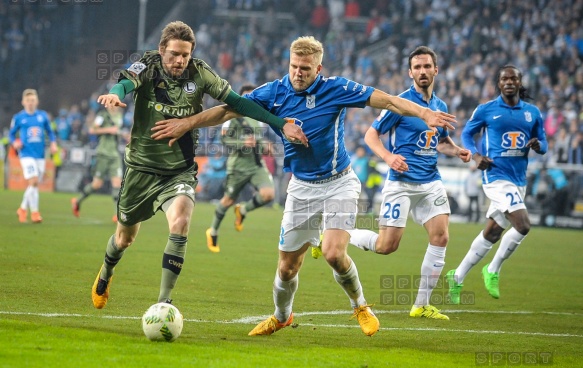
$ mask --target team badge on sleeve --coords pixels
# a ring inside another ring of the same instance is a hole
[[[146,69],[146,65],[140,62],[135,62],[130,67],[129,66],[127,70],[136,74],[140,74],[142,71]]]

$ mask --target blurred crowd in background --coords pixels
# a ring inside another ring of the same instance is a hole
[[[516,65],[523,73],[523,83],[542,112],[550,151],[540,159],[546,167],[557,164],[583,165],[583,9],[583,0],[537,0],[531,1],[473,0],[356,0],[202,0],[169,2],[162,5],[169,9],[180,2],[184,8],[179,17],[193,28],[198,42],[193,56],[203,59],[237,90],[244,84],[260,85],[287,74],[290,42],[300,35],[313,35],[325,44],[323,75],[340,75],[394,94],[399,94],[412,84],[407,72],[407,56],[417,45],[426,45],[437,51],[439,73],[434,91],[449,105],[450,112],[456,115],[460,126],[451,135],[459,145],[459,133],[477,105],[497,97],[494,78],[499,67],[508,63]],[[112,9],[106,7],[79,5],[62,6],[51,4],[26,6],[25,2],[0,0],[0,60],[2,93],[18,94],[30,80],[58,70],[61,58],[73,56],[89,40],[100,35],[87,35],[83,25],[97,23]],[[108,90],[111,81],[77,102],[51,111],[59,140],[94,145],[97,139],[88,134],[88,127],[99,108],[95,101],[97,95]],[[349,109],[345,126],[347,147],[353,154],[361,145],[370,156],[363,140],[364,134],[379,112],[367,109]],[[202,130],[198,155],[215,155],[214,145],[220,145],[218,127]],[[124,125],[128,131],[132,123],[131,103],[125,112]],[[10,116],[0,116],[0,132],[8,128]],[[145,46],[144,50],[157,48],[158,37]],[[19,106],[12,106],[11,115],[19,111]],[[218,104],[209,98],[207,107]],[[149,31],[159,36],[159,29]],[[135,8],[131,19],[138,16]]]

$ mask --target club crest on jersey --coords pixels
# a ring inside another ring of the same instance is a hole
[[[316,100],[315,102],[316,96],[314,95],[307,95],[306,98],[306,108],[311,109],[315,108],[316,106]]]
[[[527,111],[525,111],[525,120],[528,122],[532,122],[532,116],[531,112]]]
[[[184,91],[189,94],[191,94],[195,92],[197,87],[195,83],[193,82],[187,82],[183,87]]]

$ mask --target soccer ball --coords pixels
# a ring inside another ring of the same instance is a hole
[[[177,308],[171,304],[167,303],[158,303],[151,306],[144,314],[142,318],[142,324],[143,330],[147,338],[152,341],[164,341],[171,342],[175,340],[180,336],[183,326],[183,316]]]

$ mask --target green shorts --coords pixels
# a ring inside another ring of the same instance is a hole
[[[136,170],[131,168],[126,169],[121,186],[117,210],[118,212],[118,220],[122,225],[130,226],[146,220],[152,217],[161,207],[165,202],[175,197],[182,195],[188,196],[194,203],[195,199],[195,190],[198,183],[196,176],[197,172],[194,166],[186,171],[179,174],[168,176],[154,174]]]
[[[266,187],[274,187],[273,179],[266,167],[262,166],[255,170],[242,172],[235,172],[227,175],[225,183],[225,194],[229,196],[232,199],[236,200],[239,194],[248,183],[251,183],[256,190]]]
[[[121,178],[122,174],[122,167],[121,156],[119,155],[115,157],[111,156],[98,155],[96,157],[96,161],[93,167],[92,172],[92,176],[102,179],[116,177]]]

